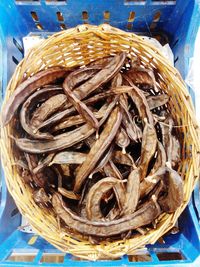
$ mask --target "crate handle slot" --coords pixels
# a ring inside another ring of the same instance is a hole
[[[164,251],[166,252],[157,252],[156,254],[159,260],[162,261],[168,261],[181,260],[185,260],[185,256],[179,251],[175,252],[170,252]]]
[[[42,263],[62,263],[64,262],[64,258],[65,254],[63,253],[43,253],[42,257],[40,261]]]
[[[148,252],[144,252],[144,253],[129,255],[128,254],[128,258],[129,262],[151,262],[152,260],[151,256]]]

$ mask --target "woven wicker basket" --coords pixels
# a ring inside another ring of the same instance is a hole
[[[126,51],[131,58],[139,57],[143,65],[147,67],[156,69],[159,73],[161,87],[171,96],[169,104],[172,115],[176,121],[178,134],[183,137],[181,153],[183,159],[178,170],[184,180],[184,203],[172,214],[162,214],[158,219],[157,228],[149,231],[145,236],[139,235],[128,240],[124,240],[109,242],[104,242],[99,245],[92,245],[76,233],[70,232],[59,228],[53,212],[41,209],[33,202],[31,188],[24,184],[17,171],[16,166],[12,165],[16,151],[13,147],[13,140],[9,137],[13,132],[13,128],[11,124],[1,129],[1,142],[2,158],[8,190],[14,199],[19,210],[28,220],[36,232],[62,251],[68,252],[82,258],[93,260],[119,257],[125,254],[131,254],[148,244],[154,244],[161,236],[172,228],[179,216],[186,206],[189,200],[196,181],[199,175],[200,159],[200,144],[198,135],[199,129],[195,116],[194,108],[191,101],[188,91],[180,75],[176,69],[172,67],[169,63],[153,45],[147,43],[141,38],[132,33],[128,33],[112,27],[106,24],[98,26],[84,25],[64,31],[55,34],[30,51],[17,67],[7,88],[4,105],[16,87],[24,78],[24,74],[28,77],[42,69],[47,68],[51,66],[58,65],[69,67],[83,65],[102,57],[122,51]]]

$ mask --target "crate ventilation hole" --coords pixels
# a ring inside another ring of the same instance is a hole
[[[37,12],[33,11],[30,12],[33,22],[34,20],[35,25],[38,30],[44,30],[44,28],[42,24],[39,19]],[[134,11],[130,11],[128,15],[127,24],[126,28],[129,30],[132,30],[133,28],[133,23],[135,19],[136,14]],[[161,12],[159,11],[158,11],[154,14],[153,19],[150,25],[150,30],[155,30],[156,27],[158,22],[159,22],[161,16]],[[62,12],[58,11],[56,13],[57,20],[59,24],[61,30],[63,30],[67,29],[66,25],[64,22],[64,17]],[[82,18],[83,24],[85,24],[89,23],[89,16],[88,11],[84,10],[86,11],[82,11]],[[105,23],[109,24],[111,15],[109,11],[104,11],[103,13],[103,17],[104,23]]]

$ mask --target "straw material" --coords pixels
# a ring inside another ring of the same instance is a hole
[[[184,180],[184,203],[172,214],[163,214],[159,217],[156,229],[150,229],[146,235],[137,235],[128,240],[122,240],[110,242],[103,242],[98,245],[93,245],[79,234],[67,229],[59,229],[57,221],[52,211],[40,209],[35,203],[32,198],[32,192],[31,188],[24,184],[18,173],[15,165],[13,165],[16,149],[10,136],[14,131],[12,125],[2,128],[1,133],[1,142],[2,158],[8,190],[14,199],[20,211],[28,220],[37,233],[47,240],[60,250],[71,253],[79,257],[90,260],[105,259],[111,259],[119,257],[125,254],[132,254],[142,248],[147,244],[153,244],[165,233],[169,231],[174,225],[177,219],[186,206],[189,200],[196,181],[199,175],[200,157],[199,127],[196,120],[191,98],[185,85],[179,73],[162,55],[152,44],[146,42],[140,37],[132,33],[128,33],[112,27],[106,24],[98,26],[82,25],[75,28],[60,32],[43,41],[37,46],[33,48],[17,67],[7,88],[4,105],[18,84],[24,79],[43,69],[53,66],[59,66],[71,67],[84,65],[99,58],[118,53],[120,51],[126,51],[129,57],[133,59],[138,57],[143,65],[147,67],[156,69],[159,74],[159,83],[164,91],[170,96],[169,106],[173,117],[177,124],[176,130],[178,135],[183,138],[182,143],[182,162],[179,167],[179,172]]]

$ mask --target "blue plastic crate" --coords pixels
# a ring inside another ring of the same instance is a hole
[[[151,36],[158,36],[163,40],[167,40],[173,50],[175,58],[175,65],[179,70],[185,79],[188,70],[189,60],[193,55],[194,41],[199,27],[200,15],[200,0],[173,0],[169,1],[149,0],[111,0],[107,1],[95,0],[86,0],[82,1],[74,0],[60,0],[54,1],[46,0],[0,0],[0,84],[1,92],[0,103],[3,99],[7,84],[17,64],[23,57],[23,52],[22,38],[30,33],[39,34],[47,34],[84,23],[96,24],[107,23],[127,31],[132,31]],[[88,261],[84,261],[70,255],[61,253],[43,239],[33,234],[22,233],[17,229],[21,221],[21,217],[12,199],[7,191],[2,170],[1,169],[2,185],[2,190],[0,190],[0,266],[80,266],[84,267],[89,266],[166,266],[200,266],[200,239],[199,216],[199,192],[197,188],[190,203],[181,216],[179,220],[180,233],[164,237],[165,244],[160,244],[150,245],[144,253],[149,255],[145,260],[138,257],[136,262],[132,262],[130,256],[125,256],[118,260],[112,261],[99,261],[92,263]],[[194,98],[192,90],[190,92]]]

